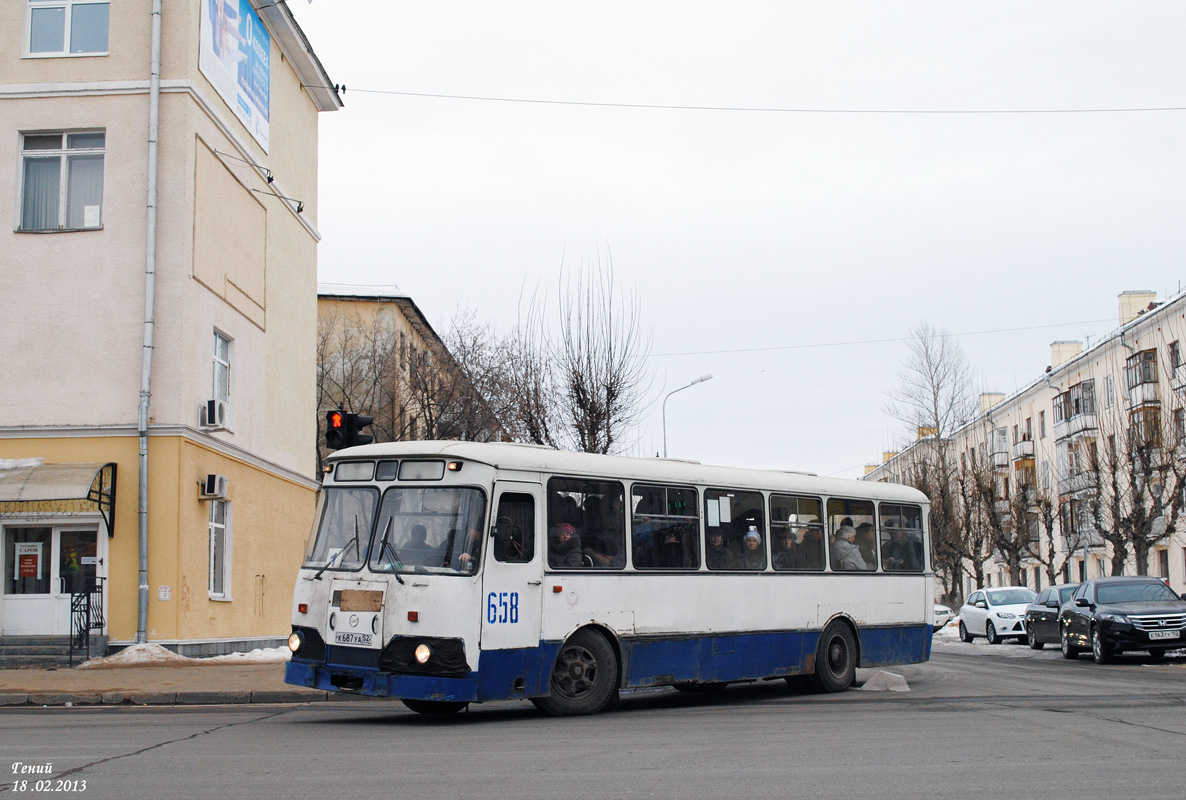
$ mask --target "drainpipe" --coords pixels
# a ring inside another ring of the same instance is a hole
[[[138,547],[139,559],[138,582],[138,616],[136,642],[141,643],[147,642],[147,625],[149,590],[148,574],[148,428],[154,330],[155,322],[155,280],[156,258],[158,138],[160,97],[161,31],[162,0],[153,0],[151,26],[151,52],[147,178],[145,301],[140,400],[138,410],[139,463],[138,506]]]

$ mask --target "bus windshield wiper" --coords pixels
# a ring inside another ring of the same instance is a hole
[[[359,544],[358,516],[355,516],[355,533],[354,537],[350,543],[331,558],[315,574],[312,579],[320,580],[323,573],[337,561],[343,557],[352,544],[357,554],[360,545]]]
[[[405,583],[400,575],[399,570],[403,565],[397,554],[389,541],[389,535],[392,527],[393,517],[390,517],[386,526],[384,532],[381,542],[379,558],[382,559],[385,553],[390,553],[395,568],[394,575],[398,583],[402,585]]]

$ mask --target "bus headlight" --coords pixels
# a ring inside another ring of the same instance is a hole
[[[414,651],[414,655],[418,663],[422,664],[426,664],[429,660],[431,656],[431,649],[425,644],[419,644]]]
[[[288,638],[288,648],[294,653],[298,652],[302,647],[304,643],[304,636],[299,632],[294,631]]]

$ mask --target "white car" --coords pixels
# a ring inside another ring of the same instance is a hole
[[[1026,635],[1025,622],[1026,609],[1036,596],[1035,592],[1025,586],[1011,586],[982,589],[973,592],[961,607],[959,631],[961,640],[970,644],[976,636],[984,636],[990,644],[996,644],[1007,638],[1025,639]]]
[[[933,632],[937,632],[946,626],[955,616],[951,608],[945,605],[939,604],[934,604],[934,617]]]

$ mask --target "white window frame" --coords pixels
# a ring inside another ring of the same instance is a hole
[[[232,600],[231,588],[232,540],[231,507],[228,500],[214,499],[209,501],[208,530],[208,595],[211,600],[228,602]],[[221,531],[221,575],[216,569],[216,559],[218,543],[215,534]],[[220,524],[216,519],[216,512],[220,507],[223,511],[223,519]],[[221,581],[221,592],[216,585],[216,579]]]
[[[232,371],[233,339],[216,329],[213,331],[212,346],[212,371],[211,376],[212,382],[211,397],[226,403],[229,409],[233,395],[232,382]],[[226,389],[225,396],[221,393],[220,376],[220,371],[225,371],[226,377]],[[220,343],[225,344],[225,359],[221,353]]]
[[[96,57],[109,55],[111,30],[110,17],[110,2],[106,0],[24,0],[25,6],[22,57],[29,58]],[[108,39],[107,46],[103,51],[70,52],[70,37],[74,7],[80,5],[104,5],[108,7]],[[31,48],[33,31],[32,27],[33,9],[62,8],[64,12],[63,37],[61,50],[51,51],[33,52]]]
[[[71,130],[25,131],[20,134],[21,153],[19,167],[20,196],[14,217],[16,231],[38,233],[58,231],[87,231],[104,229],[103,197],[99,203],[99,218],[97,224],[88,226],[74,227],[67,226],[69,212],[68,204],[71,181],[71,158],[75,156],[99,156],[103,167],[103,184],[106,180],[106,130],[101,128]],[[26,162],[31,159],[44,159],[57,158],[59,173],[57,225],[53,227],[24,227],[24,215],[25,195],[28,190],[26,170]],[[26,138],[34,136],[61,136],[61,147],[54,149],[27,149]],[[104,144],[100,147],[70,147],[70,135],[104,134]]]

